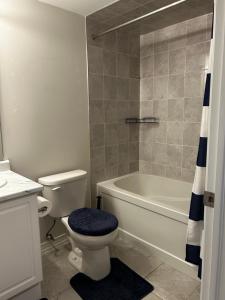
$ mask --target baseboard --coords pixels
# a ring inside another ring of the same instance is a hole
[[[136,236],[131,234],[123,229],[119,228],[119,235],[123,240],[127,240],[134,247],[141,248],[148,252],[153,254],[158,257],[164,262],[170,265],[176,269],[186,274],[195,279],[197,279],[197,267],[166,251]]]
[[[70,243],[69,242],[66,234],[63,234],[58,236],[54,239],[56,240],[51,242],[50,241],[46,241],[42,243],[41,244],[41,251],[42,255],[45,255],[55,251],[54,247],[51,245],[53,245],[58,249],[60,249],[66,245]]]

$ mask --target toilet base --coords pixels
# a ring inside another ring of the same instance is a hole
[[[94,280],[100,280],[104,278],[109,274],[111,270],[110,257],[108,245],[102,249],[94,250],[88,250],[86,249],[82,251],[80,249],[76,248],[70,252],[68,258],[70,263],[77,269],[89,277]]]

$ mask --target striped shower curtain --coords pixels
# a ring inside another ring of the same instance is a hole
[[[198,266],[198,275],[201,279],[202,264],[201,253],[202,236],[203,234],[204,216],[204,203],[203,201],[205,189],[206,163],[207,159],[207,152],[208,130],[208,118],[210,97],[210,93],[211,73],[210,73],[212,58],[213,40],[211,40],[210,57],[209,62],[210,60],[208,72],[206,76],[202,115],[200,136],[198,152],[194,181],[192,191],[191,202],[189,216],[187,235],[186,254],[186,261]]]

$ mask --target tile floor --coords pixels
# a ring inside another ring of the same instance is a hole
[[[143,277],[150,281],[154,285],[155,289],[153,293],[149,294],[144,300],[200,300],[200,282],[191,278],[159,260],[158,258],[140,248],[135,247],[119,238],[111,247],[111,255],[117,257]],[[76,274],[77,271],[69,264],[67,257],[69,252],[68,247],[65,247],[60,250],[57,256],[53,253],[43,256],[43,266],[44,280],[42,284],[43,297],[47,297],[50,300],[81,300],[81,299],[70,286],[69,281],[72,276]]]

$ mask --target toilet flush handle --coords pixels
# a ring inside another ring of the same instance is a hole
[[[57,186],[53,188],[50,190],[55,191],[60,190],[62,188],[59,186]]]

